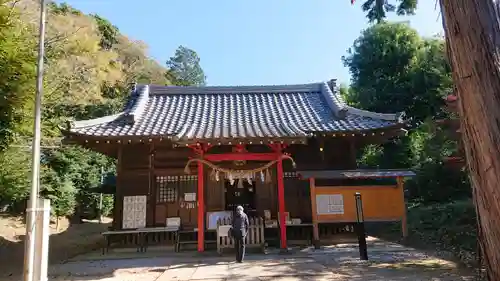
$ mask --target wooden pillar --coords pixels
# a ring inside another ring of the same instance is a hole
[[[357,160],[356,153],[357,155],[356,146],[356,139],[352,138],[354,139],[347,140],[349,141],[349,154],[350,158],[349,165],[349,169],[356,169],[357,167]]]
[[[403,238],[406,238],[408,236],[407,221],[407,210],[405,198],[404,193],[404,188],[403,177],[397,177],[397,188],[401,191],[401,195],[403,202],[403,215],[401,219],[402,230],[402,234]]]
[[[117,155],[116,179],[116,186],[114,199],[113,220],[113,230],[117,230],[122,229],[123,215],[123,200],[122,183],[121,185],[123,174],[123,168],[122,170],[123,162],[122,156],[123,152],[123,148],[122,145],[119,145]]]
[[[287,240],[286,236],[287,230],[285,215],[285,195],[284,188],[283,165],[282,160],[281,157],[277,163],[277,180],[278,190],[279,212],[280,231],[281,249],[287,249]]]
[[[154,143],[152,143],[149,150],[148,177],[148,192],[147,207],[146,226],[150,227],[154,226],[155,222],[156,197],[156,178],[154,172]]]
[[[312,215],[313,235],[313,244],[315,248],[319,248],[319,236],[317,208],[316,197],[315,179],[314,178],[310,178],[310,191]]]
[[[205,210],[204,203],[204,170],[203,163],[199,162],[198,163],[198,184],[197,188],[198,204],[198,214],[197,218],[198,236],[198,252],[204,252],[205,241],[204,240],[204,208]]]

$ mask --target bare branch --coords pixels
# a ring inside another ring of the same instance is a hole
[[[75,31],[69,34],[60,34],[51,38],[50,38],[46,40],[46,45],[49,46],[54,43],[56,43],[64,40],[76,34],[82,27],[78,27]]]

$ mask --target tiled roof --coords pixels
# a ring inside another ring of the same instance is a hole
[[[346,105],[336,89],[332,90],[326,82],[300,85],[268,86],[206,87],[190,87],[138,85],[134,88],[127,106],[122,113],[92,120],[71,122],[67,130],[70,134],[98,137],[167,137],[180,142],[215,139],[265,139],[306,138],[316,133],[359,132],[396,126],[402,122],[401,114],[387,114],[375,113],[357,109]]]
[[[315,178],[316,179],[345,179],[349,178],[364,179],[385,178],[408,177],[412,177],[416,175],[413,171],[409,170],[375,170],[360,169],[356,170],[312,170],[298,171],[296,172],[300,178],[305,179]]]

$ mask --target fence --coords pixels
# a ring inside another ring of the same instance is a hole
[[[264,229],[264,222],[263,218],[249,218],[249,229],[247,235],[245,239],[245,244],[250,248],[260,248],[264,251],[265,246]],[[218,220],[217,225],[217,252],[222,255],[223,249],[230,248],[234,248],[234,239],[228,236],[226,230],[222,230],[226,233],[220,233],[221,229],[221,226],[230,226],[232,223],[232,218],[225,217]]]

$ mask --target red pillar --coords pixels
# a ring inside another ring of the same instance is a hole
[[[287,249],[287,244],[286,229],[287,231],[285,216],[285,193],[284,188],[283,165],[282,160],[280,157],[280,159],[277,163],[277,182],[278,188],[279,210],[280,231],[281,243],[281,249]]]
[[[197,189],[198,199],[198,215],[197,219],[198,235],[198,251],[203,253],[204,249],[204,213],[204,174],[203,163],[199,162],[198,163],[198,185]]]

